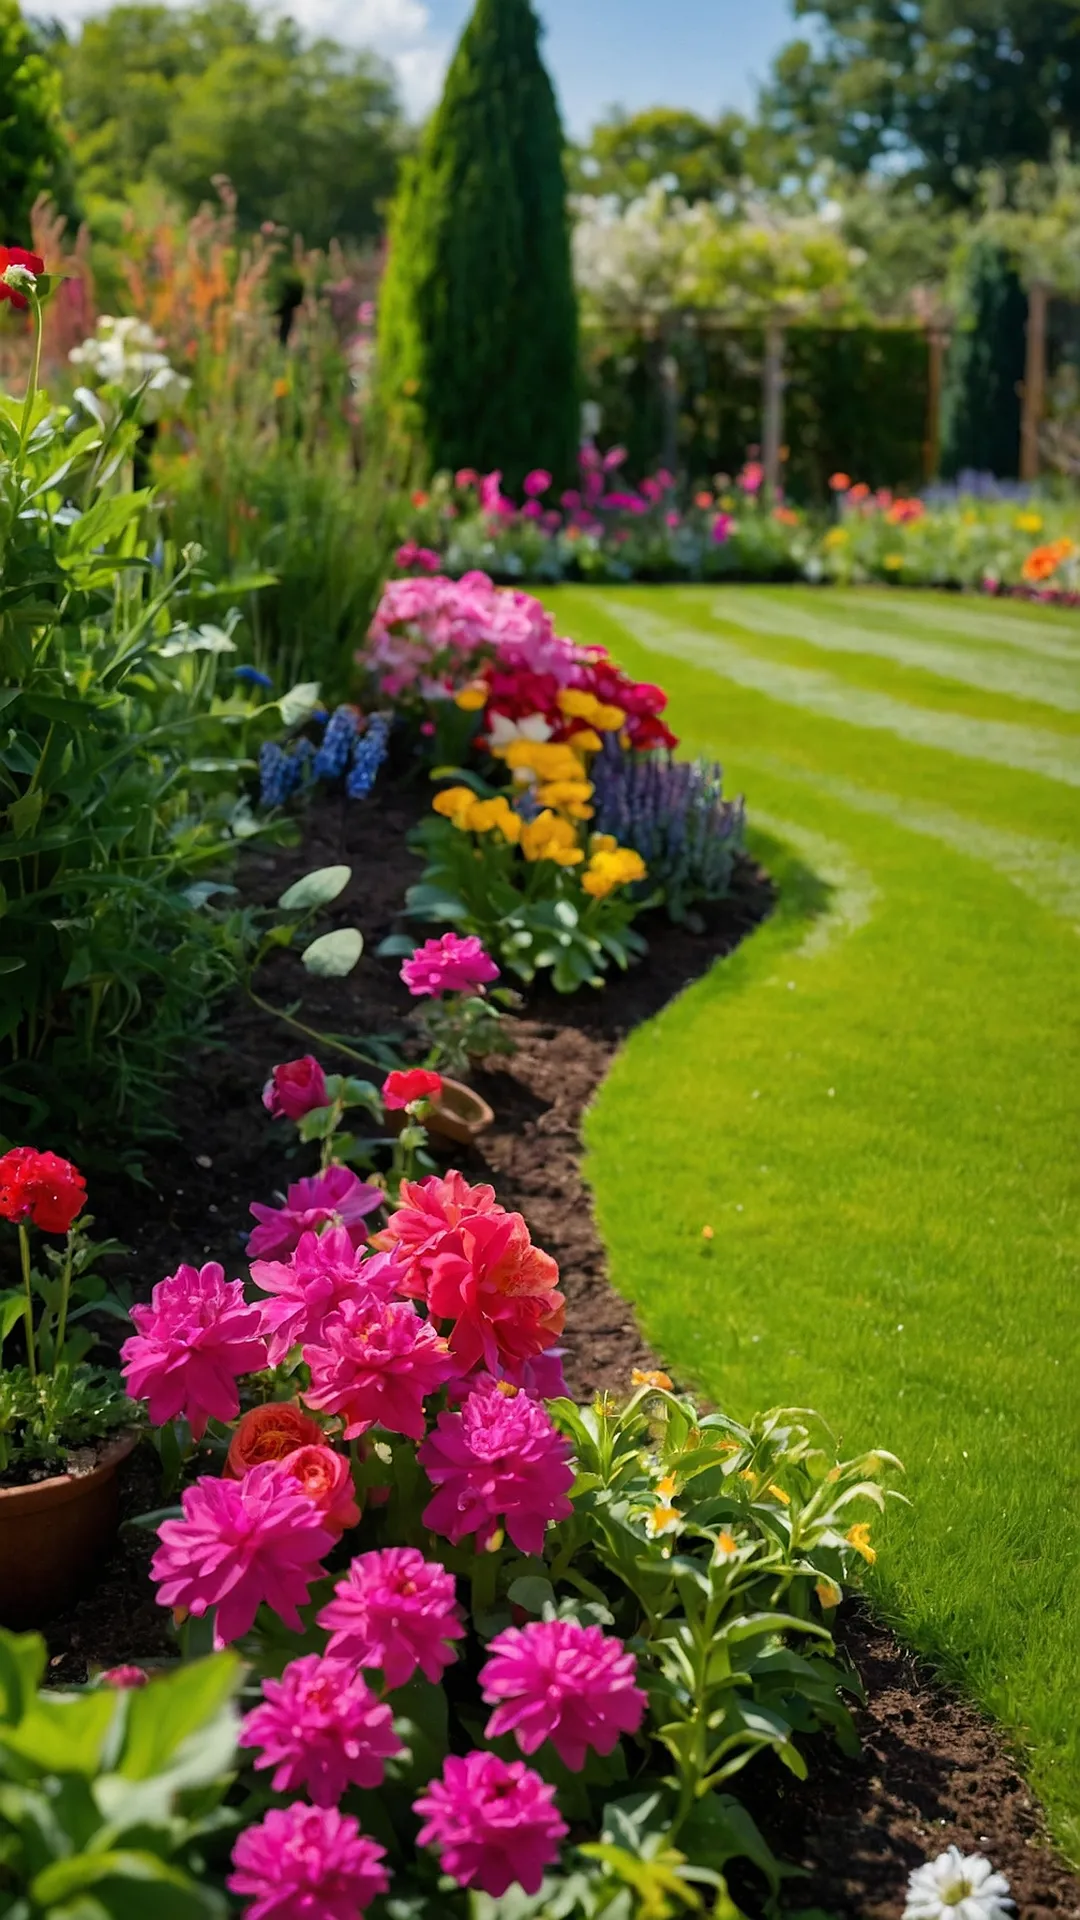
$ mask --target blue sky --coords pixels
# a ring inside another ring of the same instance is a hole
[[[793,32],[789,0],[535,0],[547,28],[546,55],[560,94],[569,131],[580,136],[614,102],[632,110],[654,104],[684,105],[709,114],[727,106],[748,107],[775,51]],[[436,100],[449,55],[471,9],[472,0],[288,0],[281,6],[313,31],[328,32],[353,45],[372,45],[395,64],[410,111],[424,113]],[[58,15],[70,25],[105,8],[103,0],[40,0],[29,10]]]

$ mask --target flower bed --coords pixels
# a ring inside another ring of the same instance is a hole
[[[402,520],[396,567],[412,577],[440,570],[456,575],[478,568],[503,581],[795,580],[963,587],[1074,604],[1080,589],[1080,543],[1076,502],[970,476],[955,487],[931,486],[922,498],[899,496],[838,474],[833,476],[834,509],[826,513],[766,499],[761,463],[749,459],[737,476],[720,475],[685,498],[664,469],[632,486],[620,479],[621,449],[602,458],[585,448],[581,486],[550,500],[547,474],[532,475],[532,490],[520,504],[503,494],[500,475],[478,476],[470,470],[436,477],[429,489],[414,494]]]

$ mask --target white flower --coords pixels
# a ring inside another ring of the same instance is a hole
[[[1012,1901],[1009,1896],[1009,1883],[1005,1876],[994,1871],[989,1860],[981,1855],[963,1856],[956,1846],[950,1846],[945,1853],[911,1873],[903,1920],[1011,1920]]]
[[[502,714],[494,714],[489,727],[489,739],[494,750],[503,750],[519,739],[542,743],[550,739],[553,729],[540,714],[529,715],[517,722]],[[518,769],[526,775],[523,784],[529,784],[534,777],[529,771]]]
[[[34,291],[37,285],[36,277],[30,268],[20,263],[11,263],[0,277],[7,286],[20,293]]]

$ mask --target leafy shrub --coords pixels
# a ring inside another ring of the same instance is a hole
[[[591,768],[596,830],[614,836],[620,843],[638,851],[648,868],[650,882],[663,888],[665,903],[672,920],[684,920],[696,902],[721,899],[728,892],[734,860],[741,847],[745,815],[744,803],[724,800],[721,767],[701,759],[690,762],[626,755],[609,736]]]

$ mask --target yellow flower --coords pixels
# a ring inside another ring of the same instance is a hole
[[[740,1470],[738,1477],[749,1484],[753,1485],[755,1480],[755,1475],[749,1468]]]
[[[598,733],[591,728],[579,729],[572,736],[572,747],[581,752],[595,752],[601,750],[602,742]]]
[[[1041,531],[1044,523],[1041,515],[1032,511],[1026,511],[1017,515],[1014,522],[1016,529],[1026,533],[1037,533]]]
[[[976,511],[972,509],[967,509],[962,516],[962,524],[969,526],[978,524],[979,517]]]
[[[665,1501],[670,1501],[676,1491],[676,1475],[672,1473],[659,1480],[656,1487],[657,1494]]]
[[[767,1490],[784,1505],[790,1504],[790,1495],[776,1483],[770,1483]]]
[[[877,1556],[876,1551],[870,1544],[870,1526],[866,1523],[856,1523],[849,1530],[846,1536],[847,1541],[862,1558],[871,1566],[875,1563]]]
[[[725,1530],[718,1535],[714,1552],[714,1560],[721,1562],[727,1561],[736,1557],[738,1553],[738,1543],[734,1536]]]
[[[582,780],[557,780],[543,783],[535,789],[536,797],[543,805],[564,813],[574,820],[587,820],[593,817],[594,809],[587,804],[593,792],[592,783]]]
[[[546,782],[569,780],[580,781],[584,778],[582,763],[579,757],[568,744],[534,741],[519,737],[497,752],[520,782],[534,779]]]
[[[463,786],[457,786],[441,790],[434,798],[432,804],[434,811],[451,820],[456,827],[463,829],[467,826],[467,817],[476,802],[476,796],[470,788]]]
[[[645,863],[636,851],[616,846],[614,850],[599,850],[591,856],[588,869],[582,880],[583,889],[595,898],[603,899],[618,887],[644,879],[647,874]]]
[[[885,556],[883,563],[886,570],[892,571],[896,571],[902,568],[903,564],[903,556],[896,553],[892,553]]]
[[[486,704],[488,695],[486,687],[478,684],[464,687],[454,698],[454,703],[461,710],[468,712],[480,711]]]
[[[833,527],[825,536],[823,543],[825,549],[830,551],[838,549],[846,544],[849,538],[847,530],[842,527]]]
[[[475,800],[466,817],[465,823],[469,830],[482,833],[497,829],[514,845],[520,840],[523,823],[520,816],[515,813],[503,795],[487,800]]]
[[[273,384],[273,396],[275,400],[281,400],[287,397],[290,391],[290,385],[289,380],[283,377],[278,377]]]
[[[741,1443],[735,1439],[730,1437],[724,1439],[718,1443],[718,1450],[721,1455],[732,1455],[741,1452]]]
[[[576,865],[584,861],[585,855],[577,843],[575,830],[571,822],[546,809],[534,821],[523,824],[521,836],[522,851],[529,861],[551,860],[562,866]]]
[[[590,836],[589,844],[590,854],[595,854],[599,852],[613,852],[617,850],[618,843],[615,835],[595,833]]]
[[[653,1537],[677,1530],[681,1526],[683,1517],[675,1507],[665,1504],[657,1504],[647,1516],[646,1524],[649,1534]]]
[[[618,731],[625,719],[625,711],[617,707],[600,702],[594,694],[583,689],[571,688],[562,690],[558,697],[559,708],[566,717],[585,720],[590,727],[602,732]]]
[[[641,1386],[647,1386],[662,1390],[672,1390],[672,1379],[665,1372],[657,1370],[643,1370],[635,1367],[632,1371],[631,1378],[631,1384],[636,1387]]]
[[[840,1588],[832,1581],[824,1577],[815,1584],[815,1592],[819,1601],[823,1608],[830,1609],[839,1605],[842,1595]]]

